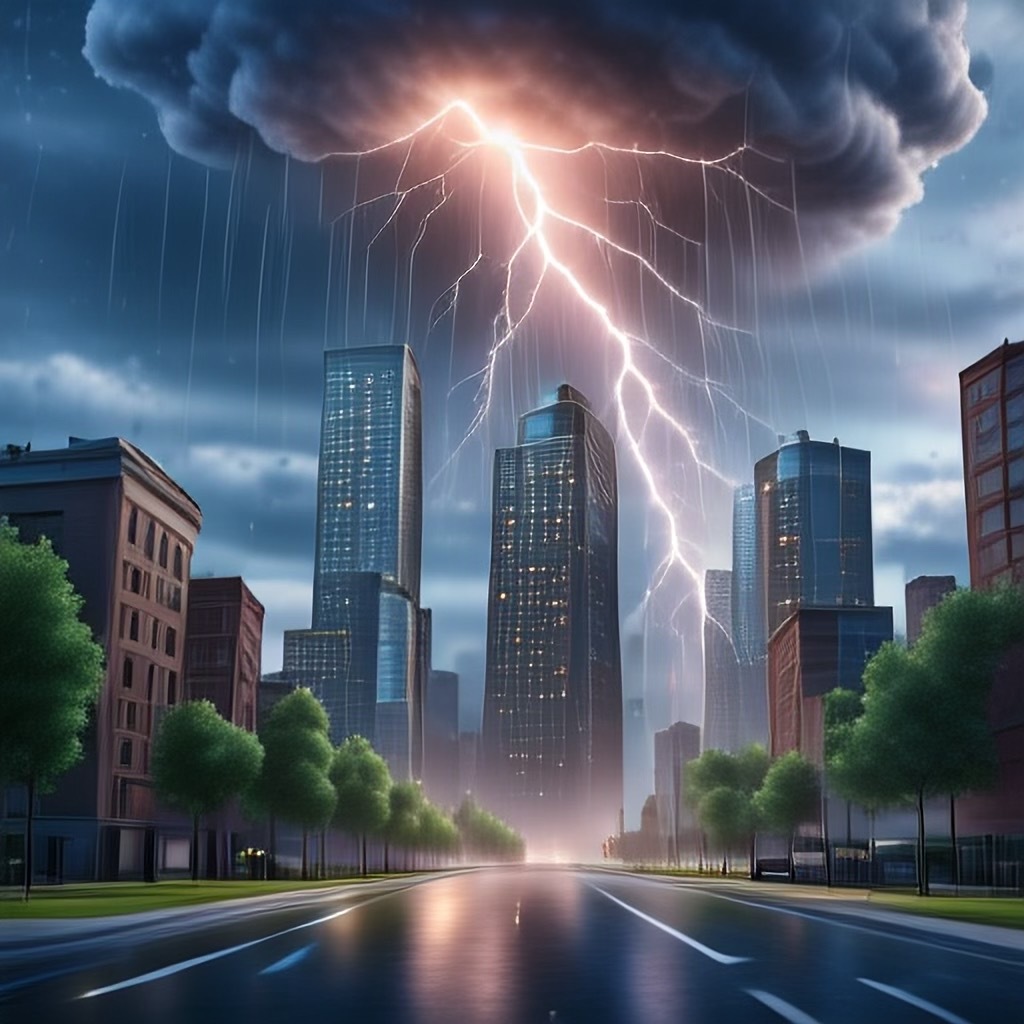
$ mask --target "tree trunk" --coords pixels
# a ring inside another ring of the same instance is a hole
[[[383,852],[384,854],[384,858],[383,869],[385,874],[390,874],[389,863],[389,857],[390,847],[388,841],[385,839]]]
[[[756,833],[752,833],[750,837],[749,846],[749,876],[752,881],[756,877]]]
[[[795,860],[794,855],[795,833],[791,831],[788,838],[787,856],[788,864],[788,878],[791,883],[795,883]]]
[[[29,901],[32,882],[33,852],[34,805],[35,801],[36,781],[34,777],[27,782],[27,800],[24,867],[23,872],[23,897],[24,901]]]
[[[192,856],[192,879],[193,883],[197,882],[199,877],[199,814],[193,814]]]
[[[320,855],[319,878],[323,879],[327,879],[326,858],[326,838],[327,830],[325,826],[320,833]]]
[[[728,876],[728,855],[726,851],[723,855],[723,860],[722,864],[721,871],[722,876]]]
[[[824,870],[827,888],[832,888],[832,866],[829,847],[828,812],[828,799],[824,794],[824,784],[823,782],[822,797],[822,845]]]
[[[364,831],[361,835],[361,843],[360,864],[361,876],[365,878],[367,875],[367,839],[366,834]]]
[[[308,830],[304,827],[302,833],[301,862],[301,880],[307,880],[308,876]]]
[[[269,818],[269,843],[270,847],[267,868],[266,877],[270,880],[276,880],[277,876],[276,843],[276,818],[272,813]]]
[[[918,867],[918,895],[929,895],[928,873],[926,839],[925,834],[924,803],[923,790],[918,790],[917,797],[918,839],[917,845]]]
[[[950,796],[950,827],[951,849],[951,881],[957,891],[959,890],[960,880],[960,873],[957,842],[955,797],[952,793]]]

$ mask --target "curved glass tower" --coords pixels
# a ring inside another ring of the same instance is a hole
[[[559,850],[597,849],[601,840],[617,831],[622,799],[622,697],[617,588],[617,479],[613,440],[580,393],[562,384],[555,403],[520,417],[516,446],[495,452],[486,680],[483,731],[485,781],[491,802],[532,839]]]

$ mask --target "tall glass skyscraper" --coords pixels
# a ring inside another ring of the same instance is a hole
[[[555,403],[520,417],[516,447],[496,451],[494,464],[492,546],[489,592],[487,658],[483,735],[484,772],[490,800],[522,830],[556,841],[560,850],[596,850],[601,840],[616,831],[622,802],[622,690],[619,638],[617,572],[617,478],[613,441],[580,392],[562,384]]]
[[[732,603],[733,573],[727,570],[708,569],[705,574],[704,589],[706,614],[704,620],[704,712],[703,741],[705,748],[735,751],[740,748],[740,722],[742,707],[739,690],[739,667],[732,632]]]
[[[803,429],[784,441],[777,451],[759,461],[754,468],[757,509],[757,572],[765,640],[769,639],[782,622],[801,607],[870,606],[874,605],[871,513],[870,452],[840,446],[837,439],[830,443],[811,440]]]
[[[290,680],[312,686],[328,710],[334,743],[356,733],[366,736],[387,760],[395,777],[408,778],[411,764],[411,708],[416,662],[422,528],[422,460],[421,383],[413,355],[408,346],[376,346],[325,351],[325,382],[320,445],[312,629],[286,633],[284,671]]]

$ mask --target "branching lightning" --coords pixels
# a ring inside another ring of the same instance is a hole
[[[669,546],[649,585],[647,599],[664,583],[672,571],[679,568],[689,579],[705,613],[702,574],[690,558],[678,515],[644,449],[644,431],[651,420],[659,422],[680,442],[696,469],[729,488],[734,483],[703,457],[693,432],[668,408],[635,357],[639,348],[651,351],[677,375],[705,390],[709,399],[722,399],[745,416],[750,416],[720,383],[691,373],[660,350],[656,344],[619,323],[607,303],[587,287],[552,228],[562,228],[598,247],[604,253],[631,262],[671,299],[693,310],[703,346],[709,330],[741,331],[738,327],[717,321],[702,304],[674,282],[639,249],[624,245],[603,231],[556,208],[530,158],[538,154],[570,157],[592,150],[604,158],[616,155],[644,161],[671,161],[717,171],[737,180],[762,200],[795,216],[790,207],[747,182],[735,165],[747,147],[741,147],[714,159],[702,160],[667,151],[617,147],[597,141],[566,149],[524,141],[506,130],[492,126],[468,101],[458,98],[412,130],[372,149],[329,156],[362,159],[408,146],[393,187],[354,204],[337,220],[386,200],[394,206],[370,242],[371,246],[413,195],[434,189],[431,207],[421,221],[410,258],[428,230],[431,218],[453,197],[452,173],[481,149],[499,154],[510,171],[512,208],[521,233],[504,265],[504,284],[501,309],[494,321],[494,337],[484,364],[470,379],[479,378],[475,416],[450,458],[454,458],[484,422],[491,407],[499,361],[535,308],[542,286],[549,277],[560,280],[571,296],[599,323],[618,354],[619,362],[613,390],[620,430],[646,484],[651,502],[663,518]],[[418,140],[446,130],[454,118],[469,130],[468,137],[449,136],[457,154],[443,171],[407,184],[412,148]],[[488,258],[481,249],[430,309],[431,326],[456,309],[464,282]],[[627,200],[605,199],[608,204],[632,204],[656,230],[668,232],[687,245],[702,245],[663,222],[642,196]],[[514,277],[532,259],[538,264],[527,279],[524,301],[515,301]],[[630,415],[627,387],[643,396],[643,408]]]

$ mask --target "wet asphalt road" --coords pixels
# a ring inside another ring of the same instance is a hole
[[[1024,951],[865,919],[840,916],[800,903],[780,903],[739,890],[659,881],[597,871],[526,867],[448,874],[422,881],[398,880],[263,905],[230,909],[173,922],[91,937],[63,937],[0,950],[0,1022],[185,1022],[322,1021],[514,1024],[793,1022],[797,1024],[1024,1021]]]

